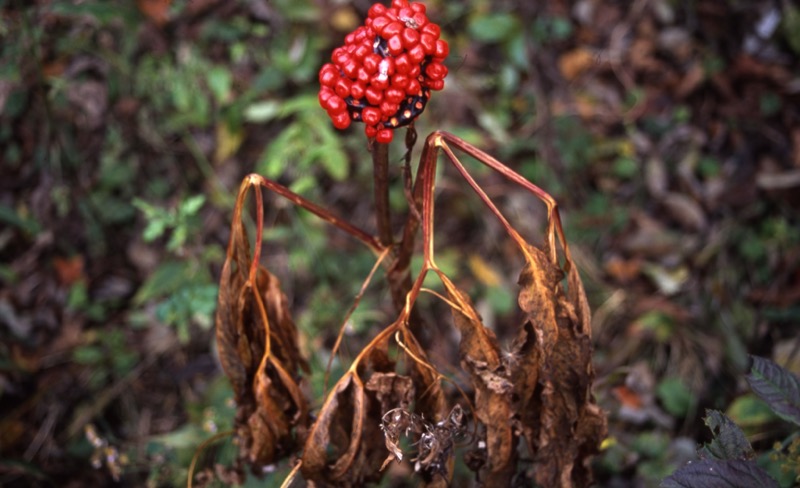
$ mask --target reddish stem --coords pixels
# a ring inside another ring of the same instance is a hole
[[[374,191],[376,220],[379,239],[382,245],[387,247],[392,245],[394,241],[393,236],[389,203],[388,164],[388,144],[376,142],[373,143],[372,151],[374,170]]]

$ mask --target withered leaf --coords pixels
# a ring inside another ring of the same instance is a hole
[[[326,480],[338,480],[344,477],[352,465],[360,446],[365,413],[365,396],[363,384],[358,376],[353,372],[348,372],[336,384],[333,390],[328,396],[309,434],[304,449],[302,471],[305,478],[317,481]]]
[[[384,413],[394,408],[407,408],[414,399],[414,386],[413,381],[410,377],[399,375],[395,373],[373,373],[365,385],[366,390],[378,400],[382,412]]]
[[[250,462],[255,473],[264,466],[273,463],[294,450],[302,440],[308,420],[307,403],[298,384],[298,369],[308,369],[297,344],[297,330],[290,316],[286,297],[281,290],[279,281],[265,269],[252,261],[247,233],[242,223],[241,215],[249,185],[246,181],[241,188],[235,209],[227,255],[221,274],[216,321],[216,337],[221,364],[233,387],[237,408],[235,426],[240,442],[240,454]]]
[[[452,313],[455,325],[461,333],[460,352],[462,368],[469,373],[475,393],[474,407],[476,418],[486,427],[487,472],[482,474],[482,478],[491,477],[492,483],[498,486],[509,486],[515,470],[516,440],[512,427],[511,385],[504,379],[504,367],[494,333],[483,325],[468,296],[453,285],[449,280],[443,279],[451,299],[460,309],[453,308]]]
[[[442,419],[447,413],[448,409],[446,396],[442,389],[439,376],[427,360],[427,355],[413,335],[409,332],[405,337],[405,345],[408,352],[411,378],[416,386],[416,411],[428,418],[435,419]]]
[[[547,259],[547,254],[530,245],[526,253],[527,263],[520,276],[519,304],[527,317],[517,336],[512,354],[517,359],[509,365],[517,399],[515,408],[532,456],[534,481],[541,486],[587,486],[592,482],[588,458],[597,451],[606,431],[605,416],[595,403],[591,393],[591,385],[594,375],[591,359],[590,312],[581,281],[573,262],[567,261],[567,293],[561,286],[563,271]]]

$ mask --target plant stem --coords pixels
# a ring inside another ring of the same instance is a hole
[[[384,246],[388,246],[392,245],[394,240],[391,225],[389,202],[388,167],[388,144],[375,142],[372,151],[374,170],[374,182],[375,210],[377,223],[378,235],[380,241]]]

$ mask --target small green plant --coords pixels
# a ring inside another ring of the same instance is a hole
[[[140,199],[134,199],[134,205],[144,214],[147,224],[143,232],[143,239],[147,242],[152,242],[164,235],[168,231],[172,231],[167,244],[167,250],[174,252],[179,251],[184,245],[188,237],[197,228],[197,216],[205,201],[205,197],[201,195],[196,195],[185,199],[174,208],[169,209],[152,205]]]
[[[214,311],[218,287],[212,282],[207,265],[219,256],[214,247],[207,247],[199,252],[189,251],[187,240],[198,228],[198,214],[205,202],[205,196],[197,195],[185,199],[174,208],[169,209],[152,205],[139,199],[134,200],[134,205],[143,212],[147,223],[143,233],[144,242],[152,242],[168,234],[167,249],[180,257],[189,257],[184,259],[163,262],[142,285],[134,297],[134,302],[139,305],[152,301],[157,301],[155,312],[158,320],[177,329],[178,337],[182,344],[190,340],[190,325],[194,323],[207,330],[213,325],[210,317]]]
[[[664,480],[660,487],[667,488],[700,488],[712,486],[748,487],[764,487],[795,486],[800,480],[800,429],[800,380],[791,373],[771,361],[760,357],[750,356],[752,364],[746,379],[752,389],[778,417],[795,426],[795,430],[787,435],[782,442],[778,442],[766,458],[778,466],[777,472],[768,472],[757,460],[757,455],[742,429],[723,413],[713,410],[708,410],[705,422],[713,434],[713,439],[698,450],[700,460],[689,463]],[[781,485],[773,475],[781,479]]]

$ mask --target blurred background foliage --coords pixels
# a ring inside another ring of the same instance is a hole
[[[220,436],[197,463],[198,483],[233,483],[232,464],[230,388],[220,374],[213,346],[213,314],[235,192],[243,175],[258,171],[371,230],[371,159],[360,127],[336,132],[317,103],[317,70],[371,6],[369,0],[140,0],[136,1],[0,0],[0,423],[0,483],[4,486],[74,486],[118,480],[130,486],[177,486],[185,482],[192,457],[205,440]],[[800,316],[800,75],[800,15],[791,2],[562,0],[541,2],[426,1],[451,45],[447,83],[416,126],[421,138],[436,128],[450,131],[493,154],[557,198],[594,307],[598,399],[610,415],[610,435],[595,466],[603,486],[650,486],[695,456],[696,443],[710,436],[701,419],[707,407],[724,410],[748,433],[764,464],[787,487],[795,475],[780,471],[777,452],[789,448],[785,424],[748,392],[741,378],[748,352],[768,357],[799,373],[797,326]],[[310,388],[318,399],[323,387],[321,373],[340,322],[375,260],[368,251],[284,200],[268,200],[265,260],[282,281],[316,372]],[[515,283],[522,261],[460,179],[442,164],[437,205],[437,262],[473,299],[502,342],[517,323]],[[544,209],[473,162],[466,163],[527,238],[541,237]],[[377,284],[348,323],[346,353],[334,363],[339,370],[372,332],[393,318],[385,288]],[[392,206],[399,216],[406,210],[400,162],[405,148],[392,147]],[[263,481],[250,477],[248,486],[279,486],[285,465]],[[386,484],[403,485],[412,467],[393,467]],[[429,335],[452,337],[452,326],[442,322]],[[442,358],[454,357],[443,345]]]

